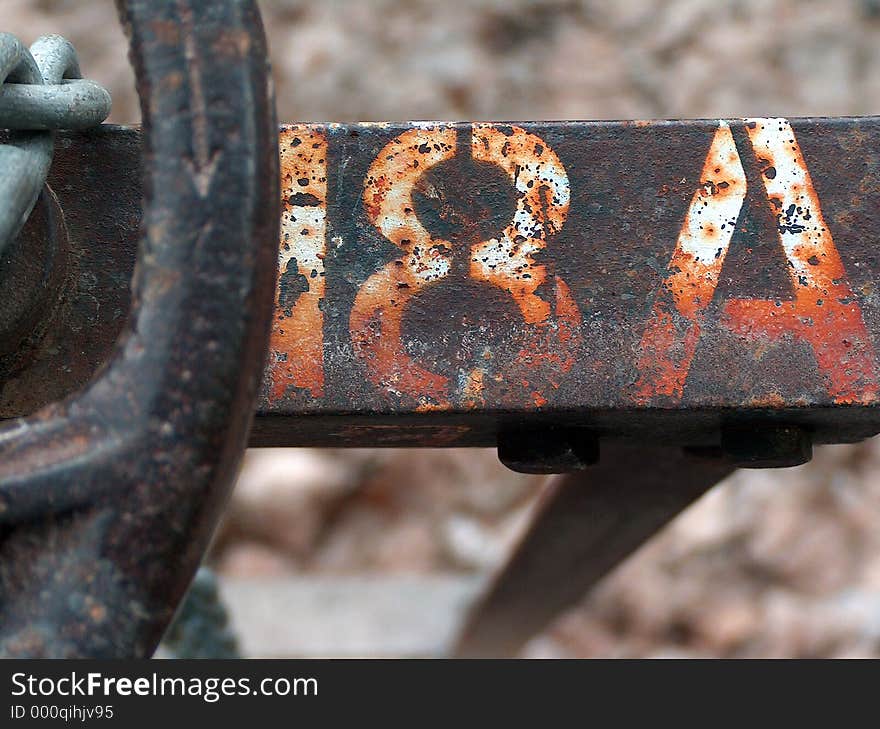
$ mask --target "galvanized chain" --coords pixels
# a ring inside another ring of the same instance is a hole
[[[82,79],[74,47],[65,39],[56,35],[41,36],[28,50],[12,34],[0,33],[0,129],[9,129],[0,146],[0,255],[20,231],[36,202],[48,174],[54,148],[53,129],[83,129],[98,125],[109,115],[111,101],[109,93],[96,83]]]

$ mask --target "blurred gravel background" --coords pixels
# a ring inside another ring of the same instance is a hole
[[[617,118],[847,115],[872,113],[880,107],[880,2],[873,0],[435,0],[265,0],[261,4],[269,33],[281,120]],[[820,449],[811,465],[782,472],[741,472],[706,496],[527,648],[531,656],[880,656],[880,443],[876,442]],[[210,559],[225,580],[257,579],[325,585],[354,575],[380,583],[390,575],[475,579],[497,564],[524,522],[541,481],[505,472],[490,451],[351,451],[251,450]],[[46,31],[64,33],[76,43],[85,73],[107,85],[114,95],[113,122],[136,122],[138,114],[122,36],[110,0],[4,0],[4,28],[29,42]],[[306,610],[320,612],[328,606],[300,601],[292,608],[280,587],[275,610],[293,632],[310,623]],[[447,603],[415,590],[417,610],[442,610]],[[354,614],[370,606],[355,602],[329,607]],[[333,652],[319,643],[309,650]]]

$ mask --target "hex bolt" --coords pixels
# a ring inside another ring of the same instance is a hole
[[[755,424],[722,425],[721,436],[721,451],[736,466],[742,468],[782,468],[801,465],[810,461],[812,457],[812,439],[810,433],[802,427]]]
[[[498,434],[498,459],[507,467],[516,472],[531,474],[557,474],[583,470],[599,460],[599,438],[589,429],[577,427],[541,426],[529,426],[505,429]]]

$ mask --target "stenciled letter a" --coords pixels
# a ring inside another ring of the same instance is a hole
[[[877,370],[873,345],[823,213],[799,145],[789,122],[784,119],[749,119],[745,121],[748,137],[762,171],[762,180],[776,225],[793,291],[792,300],[740,298],[725,301],[719,324],[743,337],[777,339],[787,334],[809,343],[829,395],[835,403],[868,403],[877,399]],[[634,400],[643,405],[680,403],[708,307],[713,298],[746,194],[747,180],[728,124],[720,121],[704,165],[699,186],[692,199],[661,288],[656,297],[641,341]]]

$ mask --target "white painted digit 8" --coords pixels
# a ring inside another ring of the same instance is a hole
[[[390,241],[405,253],[371,276],[358,291],[350,318],[350,329],[356,353],[364,361],[369,381],[391,394],[412,396],[421,410],[478,406],[487,375],[498,381],[508,376],[511,389],[525,388],[536,408],[548,402],[546,390],[558,387],[560,376],[572,368],[580,341],[580,314],[565,282],[556,275],[551,285],[546,264],[535,262],[534,255],[546,247],[548,238],[559,232],[567,216],[571,194],[567,174],[557,155],[541,138],[520,128],[490,124],[473,125],[470,151],[475,160],[498,165],[508,176],[517,194],[514,216],[498,237],[480,242],[470,249],[469,277],[503,289],[515,301],[526,324],[519,337],[518,369],[488,372],[489,364],[478,364],[455,397],[450,391],[449,378],[426,370],[405,353],[402,337],[403,315],[410,300],[427,287],[437,284],[450,273],[454,246],[449,241],[433,238],[417,218],[412,193],[417,182],[428,169],[456,155],[456,129],[449,125],[427,124],[408,130],[386,145],[373,162],[365,178],[363,200],[368,220]]]

